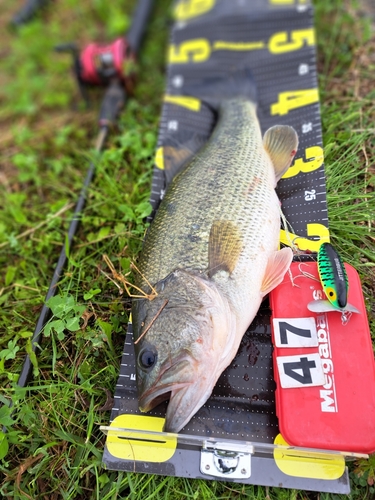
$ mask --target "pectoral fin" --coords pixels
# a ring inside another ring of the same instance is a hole
[[[261,289],[262,296],[264,296],[274,289],[277,285],[281,283],[283,279],[285,274],[288,270],[292,261],[293,257],[293,253],[291,248],[287,247],[273,253],[269,258],[264,277]]]
[[[211,228],[209,237],[208,260],[209,266],[208,273],[209,277],[213,277],[218,271],[223,270],[231,274],[236,266],[242,249],[242,239],[241,234],[237,226],[232,221],[214,221]]]
[[[296,131],[292,127],[284,125],[277,125],[268,129],[265,134],[263,140],[263,144],[272,161],[275,170],[276,184],[279,180],[288,169],[296,153],[298,146],[298,137]]]
[[[360,311],[356,307],[352,305],[347,303],[344,308],[338,308],[333,305],[330,301],[326,300],[315,300],[308,303],[307,307],[309,311],[317,313],[326,312],[349,312],[356,313],[360,314]]]

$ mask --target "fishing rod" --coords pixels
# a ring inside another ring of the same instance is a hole
[[[39,11],[43,9],[51,0],[27,0],[23,6],[14,14],[9,24],[14,28],[16,28],[28,22],[37,15]]]
[[[153,5],[153,0],[138,0],[130,28],[125,36],[108,45],[90,44],[79,54],[77,47],[73,44],[60,45],[57,50],[61,52],[67,51],[72,53],[74,62],[73,67],[76,78],[83,97],[87,97],[86,92],[86,86],[99,85],[107,86],[101,104],[98,121],[99,130],[94,149],[99,153],[102,151],[111,126],[115,123],[119,113],[123,107],[134,83],[133,75],[126,75],[126,66],[132,64],[139,50],[148,19]],[[32,338],[32,351],[35,352],[40,343],[43,329],[51,315],[51,310],[45,303],[55,295],[57,287],[67,260],[67,248],[70,249],[81,219],[87,196],[88,188],[94,176],[96,165],[93,160],[89,166],[74,212],[68,231],[65,244],[62,248]],[[29,354],[27,354],[17,383],[19,387],[25,387],[29,382],[32,370],[32,363]]]

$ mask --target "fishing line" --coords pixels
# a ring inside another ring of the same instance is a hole
[[[292,226],[288,221],[283,212],[281,208],[281,204],[280,203],[279,210],[280,216],[282,223],[282,227],[284,228],[287,239],[289,243],[289,246],[292,248],[293,252],[297,254],[299,251],[298,247],[294,243],[295,239],[300,238],[298,237],[297,237],[292,240],[290,236],[290,230],[294,235],[294,230]]]

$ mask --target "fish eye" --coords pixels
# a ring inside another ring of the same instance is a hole
[[[153,351],[148,348],[147,348],[140,352],[140,353],[138,357],[139,362],[142,368],[147,370],[153,367],[156,362],[157,358],[157,354]]]

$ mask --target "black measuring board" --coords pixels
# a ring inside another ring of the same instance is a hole
[[[288,233],[281,228],[281,243],[297,245],[302,250],[317,251],[322,242],[329,240],[322,138],[316,68],[315,37],[312,6],[308,0],[185,0],[175,3],[175,17],[168,52],[167,82],[159,128],[159,133],[150,199],[154,215],[172,179],[209,138],[215,124],[215,115],[208,105],[188,90],[209,78],[222,77],[245,68],[251,70],[257,89],[257,112],[263,134],[270,127],[277,124],[294,126],[299,136],[299,147],[292,166],[278,184],[277,191],[285,217],[290,225]],[[221,375],[209,399],[179,434],[272,444],[279,432],[275,406],[275,384],[273,374],[270,310],[266,299],[258,314],[244,336],[237,354],[232,363]],[[129,460],[111,454],[106,446],[103,459],[107,468],[212,479],[199,471],[199,451],[178,444],[176,454],[164,463]],[[347,472],[337,481],[287,476],[280,471],[271,457],[254,460],[254,472],[249,479],[236,481],[250,483],[345,493],[349,491]],[[112,423],[122,415],[142,415],[138,408],[132,329],[130,323],[126,338],[111,416]],[[155,417],[165,417],[166,402],[146,414]]]
[[[155,170],[153,180],[151,202],[155,211],[170,181],[184,165],[183,159],[190,152],[194,154],[209,137],[214,125],[214,116],[202,101],[189,99],[183,91],[209,78],[221,77],[240,69],[247,68],[252,72],[258,91],[258,116],[263,134],[270,126],[277,124],[292,125],[299,135],[299,147],[293,165],[278,185],[277,191],[282,204],[282,209],[290,226],[290,237],[301,250],[317,251],[321,243],[329,238],[323,158],[323,151],[316,69],[313,11],[308,2],[266,0],[255,2],[237,0],[229,3],[223,0],[213,3],[212,10],[192,19],[183,19],[177,22],[172,32],[169,54],[168,78],[165,101],[162,113]],[[282,242],[287,244],[288,240],[282,231]]]

